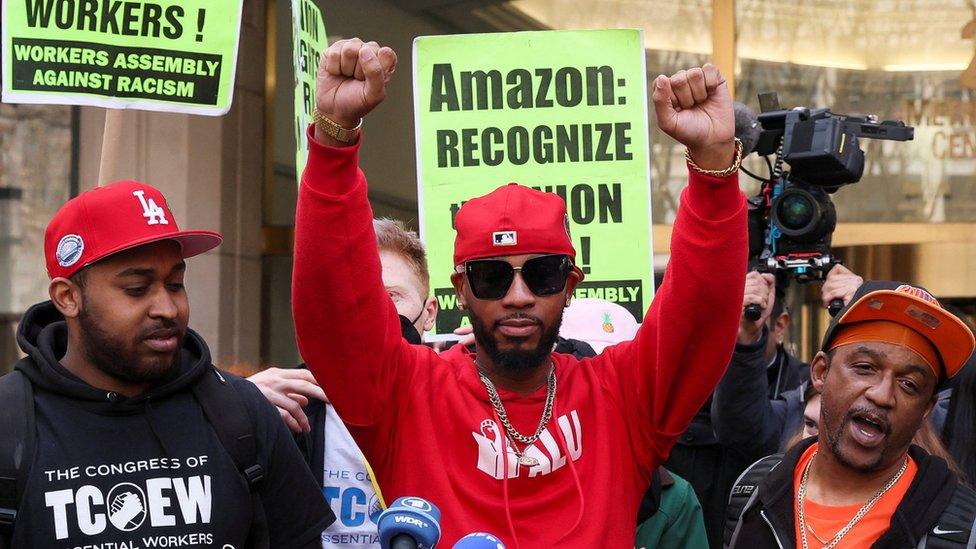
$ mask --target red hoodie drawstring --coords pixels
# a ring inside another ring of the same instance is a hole
[[[516,549],[519,549],[519,542],[515,531],[514,522],[512,518],[510,507],[510,501],[508,487],[508,440],[507,435],[502,439],[501,456],[503,463],[503,499],[509,532],[512,537],[513,543]],[[492,406],[492,414],[497,426],[501,424],[501,420]]]
[[[554,425],[558,440],[562,445],[562,450],[567,459],[570,470],[574,479],[576,489],[579,499],[579,509],[576,521],[574,524],[557,542],[561,541],[576,529],[583,519],[585,510],[585,498],[577,470],[576,470],[573,457],[570,452],[564,435],[558,424],[559,414],[557,405],[554,401],[554,406],[555,425]],[[579,435],[581,438],[582,434],[580,431]],[[582,448],[580,439],[580,449]]]

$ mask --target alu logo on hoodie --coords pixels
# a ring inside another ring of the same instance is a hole
[[[548,426],[544,429],[536,443],[526,448],[525,455],[537,459],[537,464],[530,467],[520,465],[512,443],[493,419],[485,419],[479,426],[479,431],[471,432],[478,447],[478,469],[498,480],[504,479],[507,471],[508,478],[517,478],[525,468],[528,478],[549,474],[567,465],[567,459],[563,451],[564,447],[557,437],[561,434],[565,444],[565,448],[572,460],[576,461],[582,456],[582,433],[578,413],[574,409],[570,413],[559,416],[556,421],[560,432],[554,435]]]

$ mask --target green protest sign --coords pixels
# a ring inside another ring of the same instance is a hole
[[[604,30],[596,31],[553,31],[422,37],[414,40],[414,87],[421,233],[427,246],[433,293],[440,307],[435,333],[444,335],[469,321],[458,308],[448,276],[452,271],[453,220],[463,201],[513,181],[558,194],[566,203],[578,262],[587,277],[574,294],[578,297],[598,297],[621,304],[641,322],[653,292],[645,57],[642,36],[638,30]]]
[[[2,0],[2,102],[88,105],[210,115],[223,115],[230,109],[234,80],[243,0],[93,0],[77,1],[55,0]]]
[[[315,103],[316,75],[320,57],[328,45],[322,13],[312,0],[291,0],[293,27],[293,52],[295,83],[294,89],[296,153],[296,171],[299,182],[308,156],[308,144],[306,129],[311,122]]]

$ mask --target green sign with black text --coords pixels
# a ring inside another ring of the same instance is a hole
[[[295,86],[294,90],[296,153],[296,171],[299,183],[308,156],[308,141],[305,131],[312,120],[315,103],[316,78],[320,57],[328,45],[322,13],[312,0],[291,0],[292,12],[293,59],[294,63]]]
[[[645,58],[642,35],[638,30],[601,30],[593,31],[551,31],[422,37],[414,40],[414,88],[421,232],[427,247],[433,293],[440,307],[435,333],[442,336],[469,322],[459,309],[447,276],[453,269],[454,216],[463,202],[512,181],[557,194],[566,202],[578,263],[587,277],[574,293],[578,297],[598,297],[624,305],[640,322],[653,294],[649,156]]]
[[[2,101],[11,103],[73,104],[222,116],[230,109],[235,73],[243,0],[77,0],[2,0]]]

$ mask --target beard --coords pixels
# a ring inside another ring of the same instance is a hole
[[[182,345],[172,354],[148,358],[139,354],[135,348],[148,334],[160,329],[176,328],[176,324],[170,321],[164,321],[146,330],[142,330],[129,346],[123,339],[114,336],[99,324],[87,309],[82,309],[77,317],[82,331],[85,344],[84,352],[88,360],[104,373],[118,380],[128,383],[137,384],[154,383],[166,376],[176,367]],[[178,335],[181,344],[185,336],[185,330]]]
[[[562,319],[562,311],[559,315],[554,324],[546,328],[539,318],[521,313],[511,315],[502,320],[520,318],[533,320],[543,327],[538,344],[531,348],[523,348],[519,346],[506,350],[499,349],[498,342],[494,335],[494,330],[501,321],[496,322],[491,330],[475,313],[470,315],[474,335],[476,340],[488,354],[495,366],[504,373],[517,375],[526,373],[539,366],[551,353],[557,338]]]
[[[891,429],[889,425],[884,431],[885,439],[877,455],[871,462],[858,464],[850,460],[844,453],[841,444],[844,433],[856,414],[869,410],[864,407],[852,407],[845,414],[835,429],[825,429],[829,449],[838,462],[849,468],[862,473],[871,473],[882,469],[886,464],[892,448]],[[821,412],[825,425],[830,422],[830,413],[826,405],[826,391],[822,397],[822,407]]]

